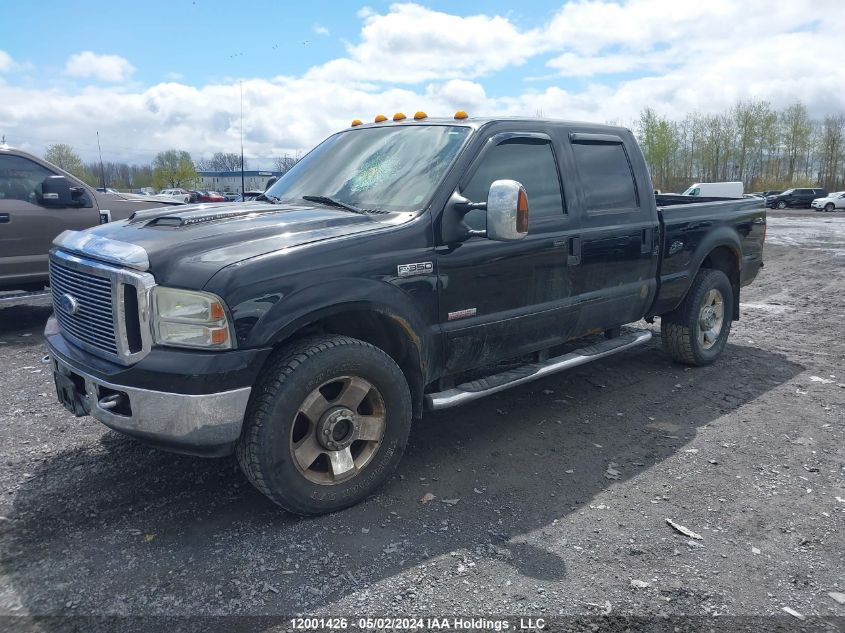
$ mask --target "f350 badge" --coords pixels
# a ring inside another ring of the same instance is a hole
[[[429,274],[433,272],[433,262],[421,262],[419,263],[401,264],[397,266],[397,271],[398,277],[407,277],[417,275]]]

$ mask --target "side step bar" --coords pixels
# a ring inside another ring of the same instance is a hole
[[[566,354],[538,363],[529,364],[481,379],[461,384],[451,389],[441,392],[426,394],[424,400],[426,410],[438,410],[464,404],[513,387],[548,376],[555,373],[594,361],[644,344],[652,338],[652,331],[639,331],[583,347]]]

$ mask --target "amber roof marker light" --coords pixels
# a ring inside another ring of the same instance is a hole
[[[387,120],[386,116],[382,114],[379,114],[375,116],[374,121],[375,123],[379,123],[383,122]]]
[[[454,119],[459,120],[467,119],[468,115],[466,111],[460,110],[454,114]]]
[[[393,121],[400,121],[406,119],[406,118],[405,114],[401,112],[396,112],[393,117]]]
[[[353,119],[351,123],[351,127],[354,127],[362,125],[362,121],[359,119]]]
[[[417,120],[422,120],[426,118],[427,118],[427,114],[425,112],[421,111],[417,111],[414,115],[414,119]]]

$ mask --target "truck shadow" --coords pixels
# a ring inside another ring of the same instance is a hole
[[[451,551],[497,559],[525,576],[548,580],[564,579],[568,571],[561,556],[524,541],[524,536],[582,509],[595,495],[661,463],[694,438],[699,429],[792,379],[804,369],[781,355],[741,345],[729,345],[722,360],[714,366],[691,370],[669,363],[656,342],[638,350],[506,392],[468,406],[429,415],[415,427],[399,472],[378,495],[351,509],[331,515],[303,520],[280,511],[249,485],[232,459],[204,460],[159,452],[106,430],[98,445],[53,454],[35,466],[15,494],[14,512],[0,526],[7,548],[0,561],[0,569],[21,603],[15,607],[32,614],[290,614],[318,608]],[[41,621],[41,627],[59,626],[62,619]],[[437,498],[425,504],[419,500],[429,491]]]

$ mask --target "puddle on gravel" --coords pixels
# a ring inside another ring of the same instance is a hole
[[[839,256],[845,255],[845,217],[831,217],[827,214],[821,215],[817,218],[813,217],[789,218],[769,216],[767,220],[768,227],[766,240],[767,244],[787,246],[798,246],[818,250],[832,251]]]

